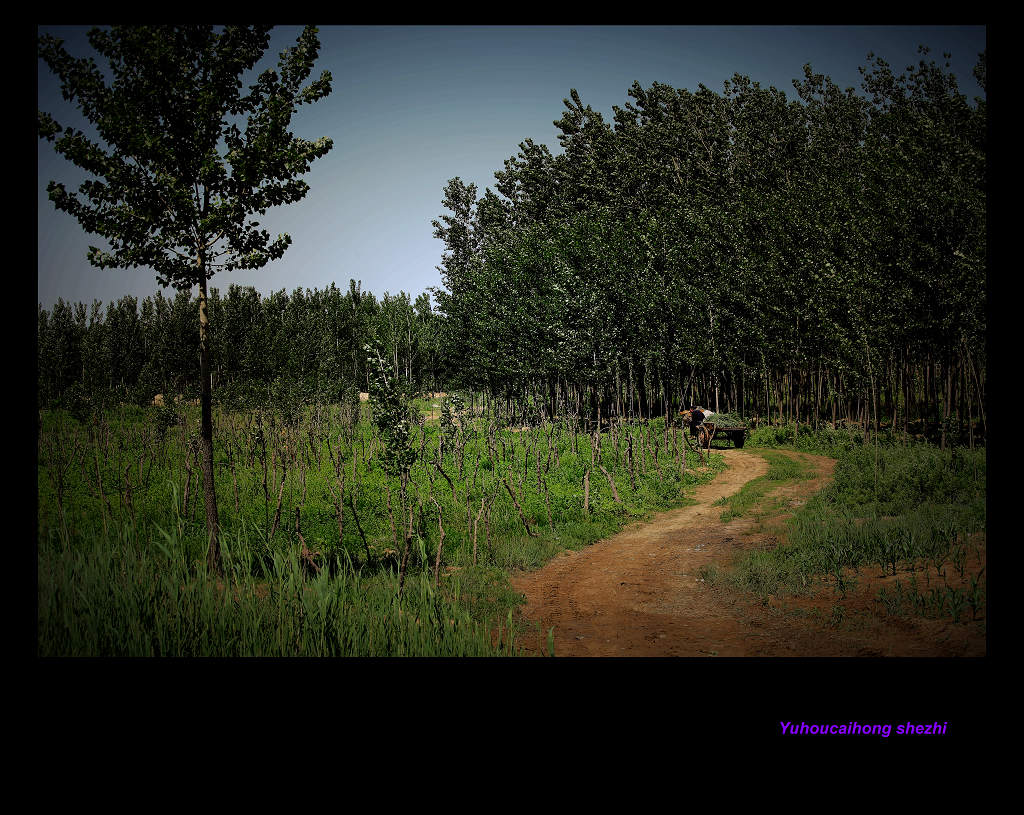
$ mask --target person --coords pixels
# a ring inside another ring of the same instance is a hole
[[[707,422],[714,413],[708,409],[698,406],[689,408],[688,412],[691,414],[691,428],[699,428],[703,423]]]
[[[688,423],[690,427],[691,435],[698,437],[702,446],[710,446],[710,430],[703,425],[715,414],[708,409],[698,406],[690,408],[682,413],[684,417],[684,423]]]

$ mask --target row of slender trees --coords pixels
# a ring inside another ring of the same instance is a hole
[[[905,428],[919,419],[941,427],[943,444],[952,425],[984,432],[986,297],[986,100],[967,101],[947,63],[937,65],[922,46],[920,63],[898,76],[878,57],[862,68],[862,93],[842,89],[807,66],[793,98],[737,74],[720,92],[634,84],[610,124],[573,92],[557,125],[563,152],[557,156],[528,138],[496,174],[494,191],[452,179],[443,193],[446,212],[433,226],[447,248],[440,268],[444,285],[435,291],[446,343],[462,383],[516,399],[532,393],[556,413],[560,401],[604,414],[659,416],[689,402],[759,417],[817,423],[845,418]],[[974,74],[985,90],[986,57],[981,53]]]
[[[281,382],[326,400],[335,400],[346,390],[368,390],[367,343],[378,349],[397,377],[409,390],[430,390],[444,370],[438,340],[439,326],[427,293],[414,298],[403,292],[378,298],[352,280],[344,293],[332,283],[327,289],[280,291],[264,297],[253,288],[231,285],[225,295],[212,288],[208,300],[210,369],[214,394],[246,393],[272,395]],[[61,300],[49,311],[38,306],[37,349],[39,403],[44,406],[65,403],[78,392],[146,404],[157,394],[194,395],[200,392],[199,369],[198,301],[190,291],[179,291],[172,299],[158,293],[141,301],[127,296],[114,303],[68,304]]]

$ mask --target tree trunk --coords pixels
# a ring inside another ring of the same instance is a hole
[[[212,392],[209,356],[209,331],[207,289],[204,256],[200,251],[197,260],[200,281],[199,289],[200,345],[201,413],[201,425],[200,444],[207,526],[209,542],[207,561],[210,571],[221,576],[223,572],[219,542],[219,525],[214,476],[212,426]]]

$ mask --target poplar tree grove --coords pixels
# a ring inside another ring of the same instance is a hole
[[[840,88],[807,65],[789,97],[737,73],[718,92],[634,83],[609,123],[573,90],[556,125],[563,150],[558,156],[527,138],[483,192],[455,177],[442,192],[446,214],[433,223],[446,248],[435,295],[452,372],[463,386],[482,388],[509,402],[543,401],[550,414],[561,404],[594,416],[665,416],[691,403],[776,423],[853,423],[862,428],[907,430],[914,423],[935,428],[941,443],[970,425],[985,433],[987,117],[984,97],[968,102],[946,62],[937,64],[922,45],[919,62],[897,76],[886,62],[869,54],[860,92]],[[986,56],[981,53],[974,74],[985,92]]]

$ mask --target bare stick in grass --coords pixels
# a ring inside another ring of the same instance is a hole
[[[300,505],[304,506],[306,495],[306,457],[303,448],[303,454],[297,458],[299,458],[300,473],[301,493]]]
[[[320,571],[320,565],[316,562],[316,558],[321,552],[309,549],[301,532],[301,507],[296,507],[295,531],[301,546],[300,555],[300,560],[305,570],[311,570],[314,576],[318,575]]]
[[[130,481],[131,463],[126,467],[124,476],[125,490],[125,502],[130,514],[133,527],[135,526],[136,521],[133,503],[132,486]]]
[[[539,535],[531,529],[523,511],[511,487],[506,478],[503,477],[502,481],[512,500],[526,529],[528,535],[532,537],[536,537]]]
[[[493,555],[493,551],[490,542],[490,532],[489,519],[493,501],[493,495],[492,500],[487,502],[487,505],[484,513],[485,537],[485,545],[487,548],[489,554]]]
[[[633,492],[636,492],[637,488],[635,473],[633,446],[633,437],[631,429],[627,429],[627,459],[630,481]]]
[[[532,441],[532,438],[527,438],[523,440],[525,456],[524,460],[523,475],[520,481],[520,490],[522,491],[525,480],[529,470],[529,465],[532,446],[529,442]],[[520,435],[521,437],[525,436],[532,437],[532,431],[523,431]]]
[[[435,467],[439,473],[443,476],[450,486],[452,495],[453,501],[456,500],[456,491],[453,483],[451,479],[444,470],[439,462],[435,460],[434,463]]]
[[[477,531],[481,515],[483,514],[485,508],[486,496],[482,496],[480,508],[476,515],[476,518],[473,524],[472,534],[473,536],[473,544],[472,553],[474,566],[477,565]]]
[[[106,499],[104,493],[98,454],[99,440],[94,431],[94,453],[98,486],[99,490],[101,510],[105,537],[109,536],[106,514]]]
[[[395,547],[397,551],[399,545],[398,538],[398,533],[392,504],[390,487],[387,480],[385,478],[385,492],[388,511]]]
[[[442,514],[440,505],[431,494],[431,499],[437,508],[438,514],[438,522],[440,535],[435,560],[435,587],[439,586],[439,575],[442,551],[443,543],[445,536],[445,532],[442,523]]]
[[[232,476],[234,500],[236,509],[236,515],[240,515],[240,504],[238,492],[238,487],[236,469],[234,459],[234,455],[229,447],[227,452],[230,471]]]
[[[622,503],[620,498],[613,478],[604,466],[599,464],[599,468],[604,474],[610,485],[614,501],[617,503]]]
[[[344,495],[344,486],[345,480],[341,457],[342,453],[340,446],[335,466],[336,476],[338,478],[337,499],[337,504],[336,508],[337,514],[339,547],[343,549],[343,517]]]
[[[350,507],[352,511],[357,530],[364,545],[367,558],[367,563],[370,563],[372,559],[372,555],[358,516],[351,493],[348,498]],[[340,533],[340,523],[339,525],[339,535]]]
[[[187,477],[183,499],[183,515],[186,519],[190,517],[189,508],[189,504],[190,486],[193,474],[193,470],[187,454],[186,455],[185,464],[187,472]]]
[[[319,446],[315,444],[315,441],[312,428],[308,428],[308,433],[310,447],[311,459],[314,459],[319,467],[321,458]]]
[[[276,510],[269,538],[271,540],[273,539],[278,527],[280,520],[284,487],[285,487],[287,472],[287,466],[282,458],[282,465],[284,468],[280,484]]]
[[[549,528],[554,535],[555,531],[551,512],[548,488],[546,479],[544,479],[542,483],[545,500],[545,505],[549,524]]]
[[[413,535],[413,503],[410,499],[408,502],[408,520],[406,530],[403,552],[399,570],[399,577],[398,596],[401,597],[403,590],[409,555],[411,542]]]

